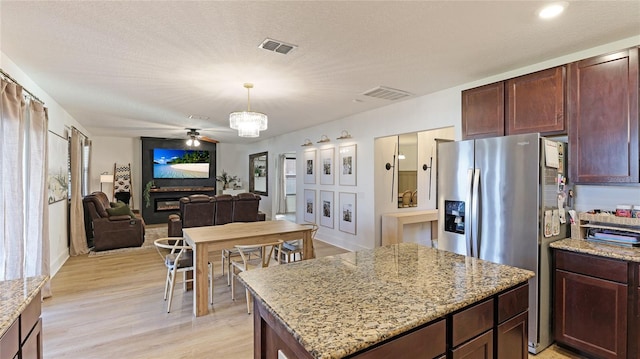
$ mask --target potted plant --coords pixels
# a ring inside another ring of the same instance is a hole
[[[143,195],[145,201],[145,205],[147,208],[151,205],[150,196],[150,191],[152,188],[156,188],[155,184],[153,180],[151,180],[146,183]]]
[[[231,184],[238,180],[237,176],[232,176],[228,174],[224,169],[220,175],[216,177],[217,182],[221,182],[223,185],[223,189],[228,189],[230,184]]]

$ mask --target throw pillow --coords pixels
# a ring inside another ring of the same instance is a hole
[[[111,208],[107,208],[106,210],[109,216],[129,215],[132,218],[136,217],[135,216],[132,212],[129,207],[125,205],[125,206]]]
[[[110,202],[110,207],[113,208],[117,208],[122,207],[127,205],[125,203],[121,201],[116,201],[118,202]]]

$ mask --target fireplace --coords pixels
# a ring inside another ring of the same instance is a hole
[[[179,198],[156,198],[154,201],[155,206],[154,207],[154,211],[157,212],[168,211],[172,211],[179,210]]]

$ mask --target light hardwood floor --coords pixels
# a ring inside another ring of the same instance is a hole
[[[44,346],[44,357],[48,359],[69,358],[124,358],[128,359],[145,358],[185,358],[248,359],[253,357],[253,327],[252,316],[247,314],[242,287],[237,285],[236,302],[231,300],[230,290],[221,274],[219,254],[211,253],[210,258],[214,266],[214,301],[212,313],[195,319],[192,314],[192,292],[182,292],[181,282],[177,284],[171,313],[166,313],[166,303],[162,300],[166,271],[162,261],[154,248],[95,257],[81,256],[70,258],[52,280],[53,297],[44,301],[42,310]],[[580,358],[565,351],[553,347],[533,358]],[[341,253],[346,251],[315,240],[317,257]],[[301,278],[282,278],[293,285]]]

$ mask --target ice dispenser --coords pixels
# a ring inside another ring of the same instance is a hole
[[[445,200],[444,225],[444,231],[449,232],[463,234],[465,233],[465,201],[451,201]]]

